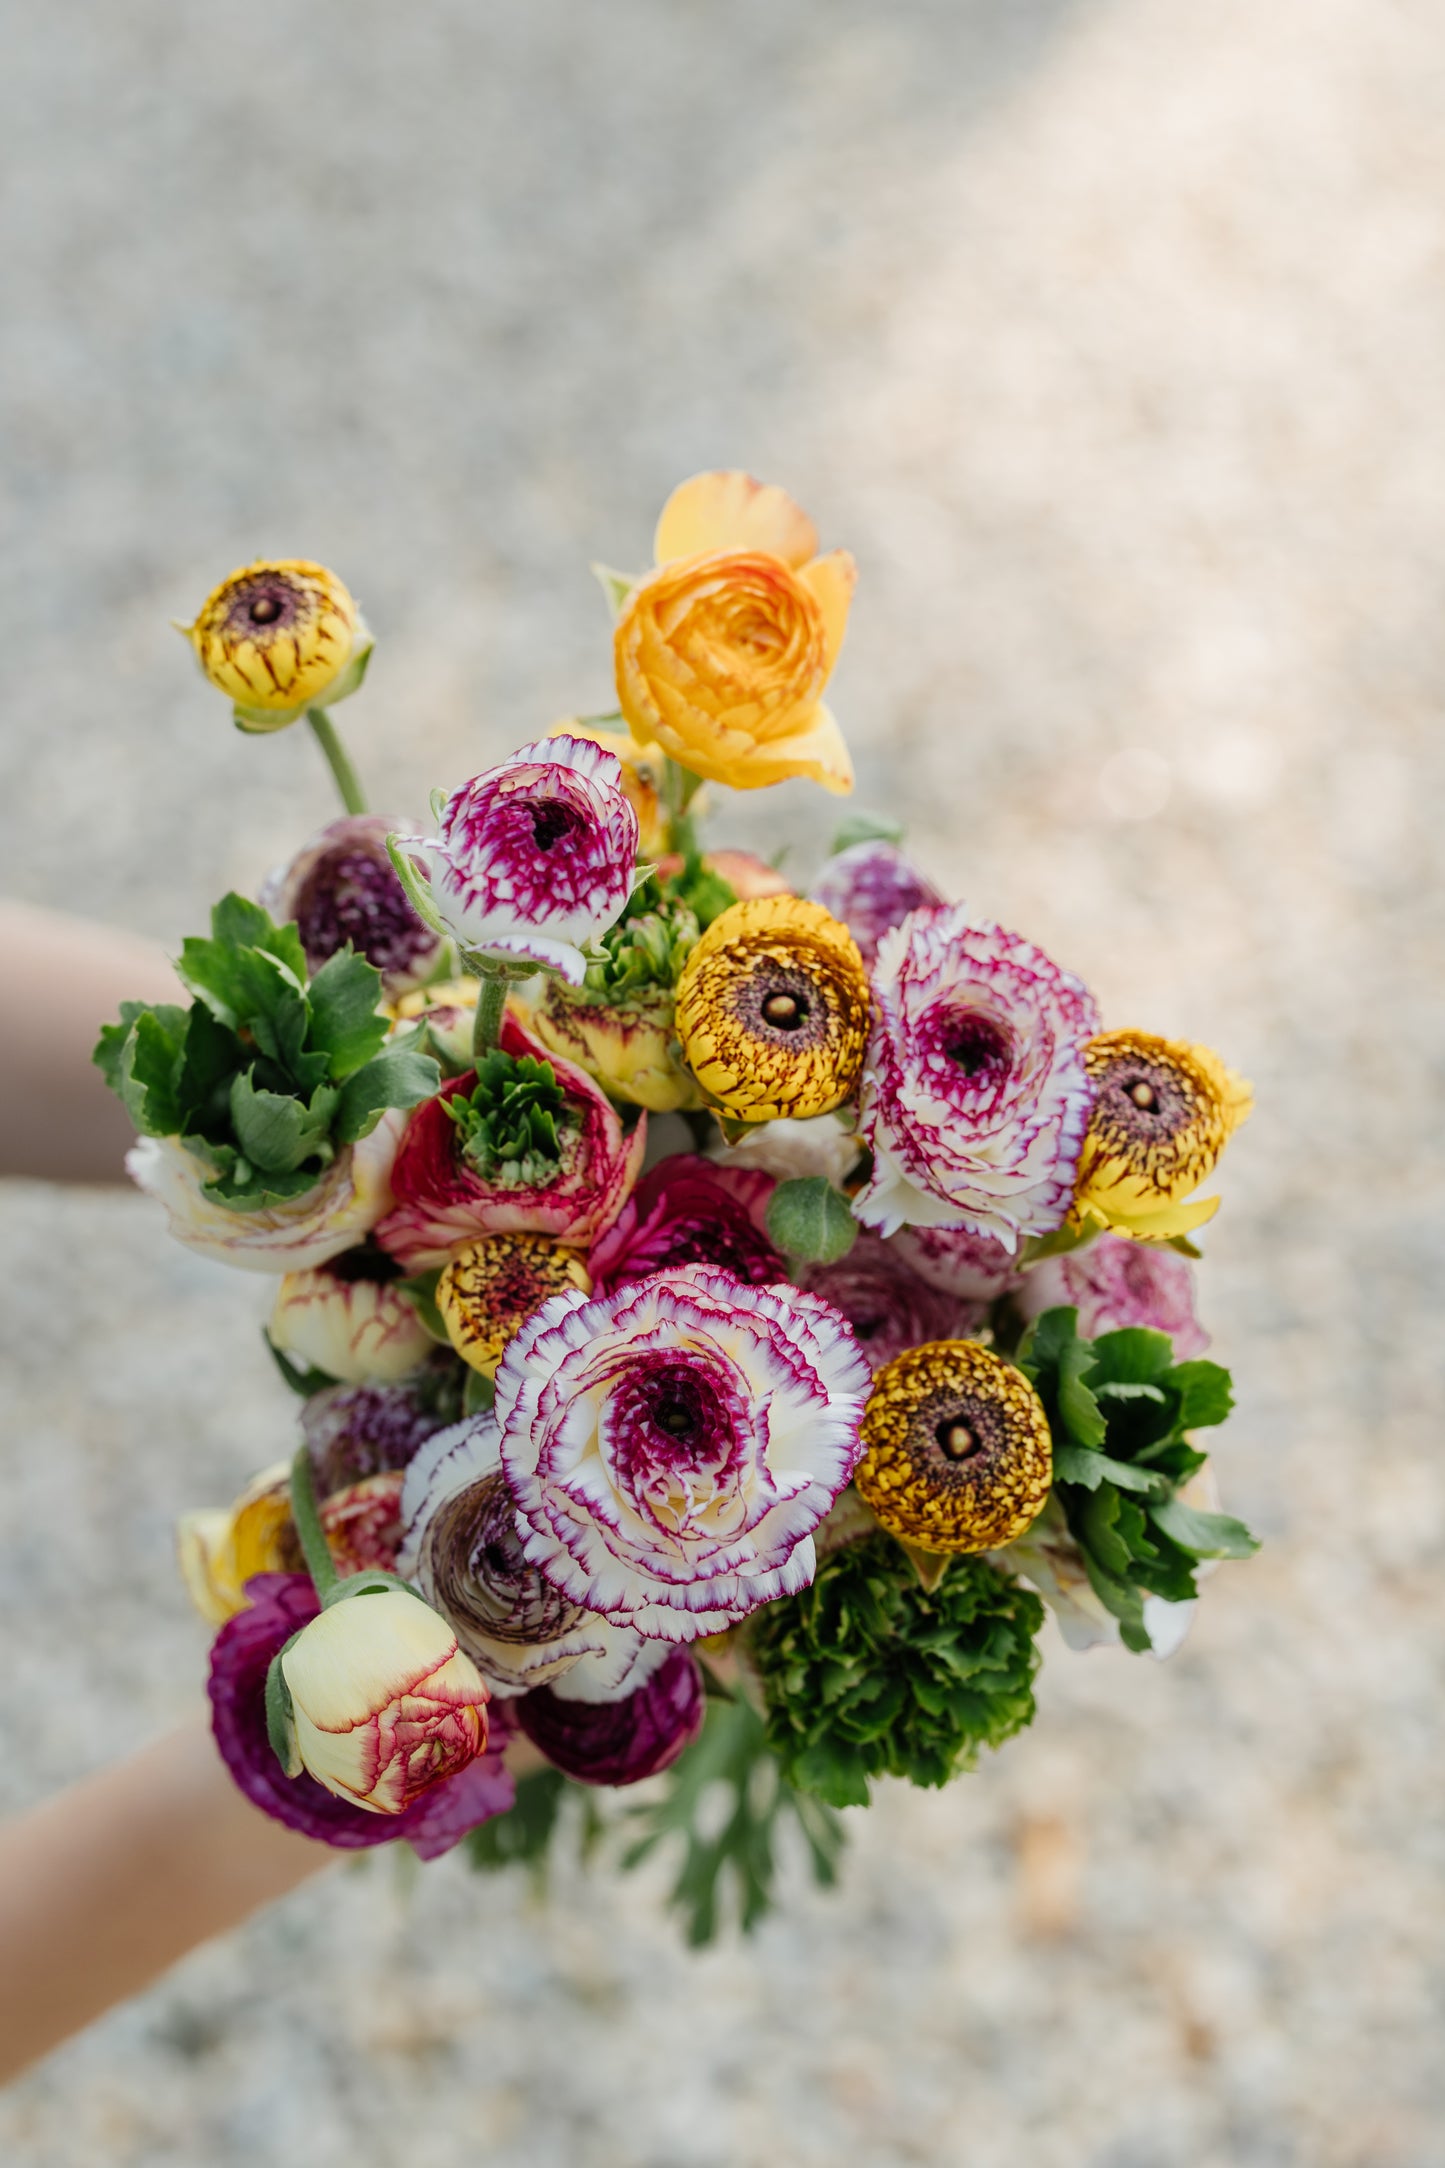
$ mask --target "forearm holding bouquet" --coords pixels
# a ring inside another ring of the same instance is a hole
[[[876,824],[854,823],[807,899],[751,853],[699,846],[699,785],[757,788],[797,775],[848,792],[850,760],[823,696],[843,638],[856,573],[782,491],[727,472],[685,483],[664,508],[650,574],[603,577],[615,612],[616,714],[564,724],[434,803],[430,829],[369,814],[327,708],[362,681],[370,638],[346,589],[313,563],[258,564],[223,583],[187,631],[203,670],[251,732],[311,722],[348,808],[252,901],[231,894],[178,959],[190,1007],[127,1006],[96,1054],[142,1134],[128,1164],[188,1246],[275,1281],[268,1341],[302,1405],[300,1444],[226,1509],[190,1514],[180,1530],[186,1581],[215,1634],[210,1691],[217,1742],[240,1787],[267,1814],[343,1849],[406,1840],[425,1858],[464,1842],[478,1866],[542,1860],[558,1826],[624,1831],[627,1864],[676,1837],[689,1934],[712,1933],[724,1882],[745,1925],[769,1903],[778,1820],[790,1817],[831,1880],[843,1806],[865,1804],[876,1777],[940,1786],[1029,1723],[1045,1604],[1069,1641],[1167,1654],[1183,1635],[1203,1566],[1255,1546],[1216,1506],[1198,1432],[1225,1419],[1231,1392],[1193,1315],[1190,1237],[1217,1204],[1194,1196],[1249,1107],[1248,1089],[1206,1048],[1102,1028],[1088,988],[1028,940],[935,893]],[[720,1779],[732,1805],[720,1828],[693,1810]],[[604,1796],[661,1776],[618,1810]]]

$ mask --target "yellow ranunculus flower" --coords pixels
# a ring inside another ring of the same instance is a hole
[[[436,1302],[454,1349],[471,1368],[492,1378],[504,1351],[528,1317],[553,1294],[577,1290],[589,1295],[593,1284],[582,1256],[544,1234],[512,1232],[483,1235],[456,1251],[437,1282]]]
[[[698,475],[675,491],[662,512],[655,540],[656,569],[630,591],[614,630],[618,702],[636,740],[656,744],[690,772],[744,790],[803,775],[840,794],[852,790],[852,767],[840,730],[821,699],[842,645],[856,574],[854,559],[843,549],[819,556],[815,528],[786,493],[735,471]]]
[[[847,929],[817,903],[788,895],[737,902],[714,920],[688,957],[676,994],[676,1027],[686,1061],[708,1098],[735,1119],[761,1123],[784,1117],[800,1120],[832,1111],[850,1098],[859,1080],[872,1012],[869,980],[858,949]]]
[[[855,1476],[858,1493],[886,1530],[902,1540],[934,1553],[978,1552],[1001,1547],[1019,1538],[1045,1507],[1051,1486],[1052,1446],[1047,1413],[1029,1380],[996,1353],[971,1340],[930,1342],[897,1355],[877,1372],[860,1431],[864,1452]]]
[[[614,731],[595,725],[589,719],[568,718],[552,726],[546,736],[568,735],[582,738],[617,756],[622,768],[621,789],[637,814],[639,825],[639,855],[644,859],[658,858],[667,849],[668,817],[660,792],[665,756],[660,744],[640,743],[624,730]]]
[[[232,701],[237,725],[251,732],[276,731],[296,720],[311,704],[333,703],[358,688],[374,644],[357,605],[343,583],[324,566],[305,560],[260,561],[233,573],[208,596],[191,627],[181,626],[208,681]]]
[[[679,1055],[671,998],[660,993],[643,995],[633,1002],[581,1001],[552,977],[530,1017],[531,1028],[547,1048],[588,1071],[614,1099],[658,1113],[701,1109],[705,1102]]]
[[[1085,1068],[1095,1088],[1094,1105],[1079,1164],[1072,1224],[1100,1228],[1143,1241],[1164,1242],[1190,1233],[1215,1215],[1219,1198],[1186,1201],[1212,1171],[1229,1137],[1252,1109],[1251,1087],[1208,1048],[1133,1030],[1098,1035],[1085,1046]]]
[[[299,1572],[304,1560],[292,1513],[290,1461],[276,1464],[257,1475],[230,1508],[199,1509],[183,1515],[177,1526],[177,1548],[182,1577],[198,1613],[209,1624],[218,1626],[248,1607],[245,1584],[257,1574]],[[380,1566],[390,1570],[400,1536],[401,1471],[382,1471],[337,1491],[321,1502],[320,1513],[335,1567],[342,1577]]]

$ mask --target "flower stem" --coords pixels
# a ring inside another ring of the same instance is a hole
[[[320,707],[309,707],[307,711],[307,720],[330,767],[346,812],[354,815],[367,812],[365,796],[358,777],[327,711]]]
[[[291,1490],[292,1512],[306,1564],[312,1578],[318,1599],[324,1607],[339,1582],[319,1513],[309,1449],[303,1444],[294,1457],[291,1470]]]
[[[477,962],[479,982],[478,999],[474,1017],[472,1048],[475,1063],[498,1047],[508,991],[508,979],[506,971]]]
[[[700,787],[702,779],[685,769],[670,756],[665,756],[661,785],[661,794],[668,818],[668,849],[687,858],[697,849],[696,830],[688,812],[692,799]]]

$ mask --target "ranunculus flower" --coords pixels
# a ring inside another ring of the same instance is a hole
[[[655,861],[666,849],[670,823],[661,788],[666,756],[659,745],[637,742],[628,730],[609,730],[583,718],[568,718],[549,729],[548,739],[565,736],[590,742],[617,758],[621,767],[621,788],[638,817],[640,856]]]
[[[1095,1036],[1085,1049],[1085,1064],[1095,1097],[1079,1164],[1074,1218],[1079,1225],[1100,1227],[1146,1241],[1164,1242],[1192,1231],[1214,1216],[1220,1199],[1193,1200],[1191,1194],[1212,1171],[1227,1141],[1252,1110],[1251,1087],[1210,1049],[1131,1030]]]
[[[758,1285],[788,1279],[785,1263],[766,1233],[766,1207],[776,1185],[772,1177],[755,1170],[726,1169],[691,1153],[666,1156],[640,1182],[613,1225],[594,1246],[589,1261],[595,1293],[606,1294],[656,1272],[702,1263],[731,1272],[738,1280]]]
[[[862,1150],[850,1112],[843,1110],[801,1119],[780,1118],[754,1125],[735,1142],[712,1146],[708,1156],[723,1168],[765,1172],[780,1181],[820,1177],[841,1188],[859,1162]]]
[[[690,953],[676,991],[676,1024],[685,1059],[707,1096],[735,1119],[753,1121],[816,1116],[840,1107],[856,1088],[868,1035],[870,1000],[867,975],[851,935],[821,907],[790,895],[735,904],[715,919]]]
[[[460,1651],[454,1630],[437,1612],[402,1588],[385,1588],[331,1605],[310,1622],[281,1657],[281,1672],[291,1697],[295,1747],[303,1769],[327,1790],[353,1804],[387,1815],[401,1814],[433,1786],[460,1772],[486,1749],[488,1691],[471,1660]]]
[[[942,906],[946,899],[909,861],[897,845],[882,839],[871,839],[854,844],[830,858],[811,890],[813,898],[849,928],[867,965],[873,966],[883,936],[897,926],[915,909]]]
[[[1058,1228],[1068,1212],[1092,1094],[1084,1070],[1084,1045],[1098,1020],[1093,999],[1083,984],[1023,937],[971,917],[965,905],[915,913],[883,940],[872,979],[878,1010],[864,1071],[859,1121],[861,1135],[875,1156],[872,1172],[854,1207],[862,1223],[886,1235],[905,1225],[963,1226],[1016,1249],[1023,1236]]]
[[[580,986],[587,966],[583,951],[619,918],[632,890],[639,838],[637,814],[622,791],[621,766],[615,755],[585,739],[561,735],[522,746],[508,760],[472,779],[445,802],[435,841],[403,839],[402,848],[428,874],[432,901],[448,932],[468,954],[548,968]]]
[[[901,1539],[935,1554],[995,1550],[1022,1535],[1043,1509],[1052,1487],[1052,1439],[1046,1412],[1030,1380],[994,1352],[971,1340],[948,1340],[913,1348],[889,1362],[876,1377],[861,1428],[864,1450],[856,1475],[857,1490],[885,1529]]]
[[[350,1248],[321,1266],[286,1274],[280,1282],[268,1329],[272,1344],[281,1351],[341,1382],[395,1381],[425,1360],[435,1345],[416,1308],[395,1284],[401,1270],[386,1253],[368,1244]]]
[[[212,1647],[209,1686],[213,1728],[220,1753],[241,1791],[263,1812],[306,1836],[347,1850],[404,1839],[425,1859],[450,1850],[471,1828],[512,1806],[516,1788],[501,1760],[511,1729],[506,1710],[490,1709],[485,1749],[457,1772],[433,1784],[399,1814],[380,1813],[330,1792],[307,1773],[287,1778],[268,1738],[264,1691],[271,1661],[290,1637],[317,1617],[317,1598],[308,1574],[264,1574],[250,1582],[250,1606],[222,1627]],[[362,1606],[382,1599],[372,1596],[352,1600]]]
[[[197,1611],[206,1622],[217,1626],[247,1607],[247,1584],[258,1574],[300,1571],[304,1561],[292,1514],[289,1462],[262,1470],[229,1509],[198,1509],[183,1515],[177,1526],[177,1550],[182,1576]],[[321,1500],[320,1515],[338,1576],[344,1578],[366,1570],[393,1571],[401,1539],[401,1473],[385,1471],[349,1484]]]
[[[471,1368],[490,1378],[506,1346],[523,1322],[552,1294],[572,1287],[589,1294],[592,1283],[581,1255],[544,1236],[532,1233],[505,1233],[480,1236],[454,1253],[438,1281],[435,1300],[453,1348]]]
[[[501,1467],[499,1431],[492,1416],[478,1416],[434,1437],[408,1470],[403,1503],[406,1525],[401,1568],[455,1628],[459,1642],[497,1695],[511,1697],[554,1682],[581,1665],[589,1698],[606,1701],[627,1695],[664,1660],[668,1645],[651,1641],[569,1600],[526,1559],[514,1505]]]
[[[699,474],[674,492],[661,514],[655,541],[657,569],[631,590],[618,615],[614,646],[619,704],[635,738],[655,742],[689,771],[736,788],[756,788],[794,776],[808,776],[836,793],[852,789],[852,765],[837,724],[821,700],[844,637],[857,568],[846,550],[819,556],[816,529],[783,490],[760,485],[741,472]]]
[[[577,1782],[618,1787],[637,1783],[668,1768],[700,1732],[705,1714],[705,1696],[699,1666],[689,1650],[670,1646],[660,1667],[624,1698],[602,1700],[579,1692],[581,1665],[553,1685],[528,1692],[515,1707],[518,1727],[555,1767]]]
[[[1201,1357],[1210,1343],[1195,1314],[1193,1272],[1187,1260],[1169,1250],[1103,1234],[1081,1248],[1045,1259],[1025,1271],[1014,1291],[1014,1300],[1025,1319],[1032,1319],[1059,1305],[1077,1309],[1079,1335],[1087,1340],[1123,1328],[1143,1327],[1168,1333],[1179,1361]]]
[[[607,1297],[555,1296],[513,1340],[498,1370],[496,1400],[504,1467],[525,1533],[524,1554],[565,1596],[650,1636],[682,1643],[722,1630],[763,1603],[807,1585],[815,1567],[813,1531],[852,1473],[869,1373],[845,1323],[825,1302],[789,1286],[746,1286],[728,1273],[696,1266],[651,1276]]]
[[[502,1025],[501,1053],[548,1063],[558,1090],[555,1157],[500,1162],[484,1175],[466,1149],[467,1140],[446,1107],[451,1100],[469,1101],[478,1080],[473,1071],[444,1083],[439,1094],[416,1109],[390,1174],[397,1205],[377,1229],[377,1239],[411,1274],[446,1264],[454,1250],[479,1235],[496,1232],[537,1232],[584,1251],[618,1213],[638,1174],[646,1147],[646,1114],[627,1136],[608,1097],[582,1069],[546,1051],[509,1013]]]
[[[406,1120],[403,1110],[389,1109],[369,1136],[341,1149],[314,1187],[279,1205],[244,1211],[230,1210],[204,1193],[214,1170],[174,1138],[141,1137],[126,1156],[126,1169],[138,1186],[166,1206],[171,1235],[195,1251],[244,1270],[278,1274],[318,1267],[360,1241],[392,1207],[391,1168]]]
[[[305,560],[260,561],[232,574],[208,596],[191,627],[182,627],[205,677],[232,701],[236,723],[250,732],[271,732],[285,727],[312,705],[334,703],[359,687],[374,643],[356,604],[343,583],[324,566]]]
[[[922,1342],[962,1338],[975,1331],[988,1312],[985,1304],[964,1302],[931,1287],[912,1270],[892,1244],[862,1232],[844,1257],[828,1265],[805,1265],[798,1274],[799,1284],[831,1303],[847,1320],[870,1368],[876,1372],[895,1356]]]
[[[455,1420],[461,1408],[456,1368],[449,1352],[439,1352],[399,1382],[327,1387],[306,1400],[300,1424],[310,1451],[315,1488],[322,1498],[379,1473],[405,1469],[426,1440]]]
[[[460,1072],[471,1067],[475,1014],[479,989],[477,979],[467,976],[452,980],[442,981],[404,995],[391,1005],[391,1012],[400,1025],[425,1024],[422,1047],[443,1065],[443,1074]]]
[[[270,874],[257,899],[276,922],[295,921],[312,975],[348,942],[380,972],[384,997],[392,1000],[429,979],[437,966],[443,944],[414,912],[388,855],[386,837],[403,824],[384,815],[346,815],[323,828],[284,866]]]
[[[615,1099],[661,1114],[703,1107],[704,1101],[694,1078],[683,1064],[676,1036],[672,996],[648,991],[628,1002],[585,1001],[570,993],[553,977],[528,1020],[537,1037],[549,1051],[560,1055],[591,1074]]]
[[[982,1235],[966,1227],[905,1226],[892,1236],[890,1244],[920,1278],[941,1291],[969,1302],[989,1303],[1019,1278],[1014,1250],[992,1235]]]

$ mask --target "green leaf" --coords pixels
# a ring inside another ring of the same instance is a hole
[[[251,1166],[265,1174],[293,1174],[308,1160],[320,1157],[325,1164],[335,1155],[330,1142],[331,1123],[340,1096],[335,1087],[321,1087],[308,1106],[296,1098],[256,1088],[248,1072],[234,1078],[230,1092],[231,1114],[241,1151]]]
[[[407,1109],[435,1095],[441,1081],[439,1065],[432,1057],[402,1048],[381,1053],[341,1085],[334,1128],[339,1142],[352,1143],[371,1132],[385,1111],[391,1108]]]
[[[1166,1333],[1142,1328],[1128,1328],[1104,1334],[1090,1343],[1098,1367],[1096,1383],[1155,1383],[1161,1380],[1173,1362],[1172,1342]]]
[[[1156,1473],[1114,1460],[1101,1451],[1068,1444],[1059,1444],[1054,1449],[1053,1468],[1055,1482],[1077,1485],[1092,1491],[1108,1480],[1121,1488],[1146,1492],[1157,1491],[1165,1480]]]
[[[121,1055],[135,1021],[153,1005],[137,1001],[124,1001],[119,1006],[119,1022],[103,1025],[91,1057],[93,1063],[99,1068],[108,1087],[119,1097],[122,1093],[120,1066]]]
[[[1176,1498],[1148,1508],[1153,1524],[1182,1550],[1197,1558],[1241,1559],[1250,1556],[1260,1548],[1259,1542],[1242,1522],[1230,1516],[1197,1510]]]
[[[234,1027],[258,1013],[268,1013],[287,995],[304,991],[307,964],[295,925],[276,926],[260,906],[232,892],[212,912],[211,939],[187,938],[177,966],[181,979],[223,1022]]]
[[[302,1399],[307,1399],[339,1382],[336,1378],[313,1366],[301,1366],[273,1342],[268,1331],[262,1327],[262,1339],[285,1384]]]
[[[131,1119],[140,1133],[160,1137],[176,1136],[183,1127],[181,1105],[177,1089],[188,1019],[187,1011],[171,1004],[141,1009],[119,1054],[120,1093]]]
[[[905,832],[903,824],[889,817],[859,811],[850,815],[839,827],[830,846],[831,854],[837,854],[859,843],[869,841],[884,841],[896,845],[902,842]]]
[[[236,1033],[216,1018],[206,1004],[197,1000],[190,1009],[177,1087],[182,1132],[210,1134],[229,1123],[229,1095],[232,1078],[250,1065],[251,1055]]]
[[[1085,1380],[1093,1373],[1094,1363],[1090,1343],[1075,1340],[1064,1348],[1059,1365],[1057,1394],[1060,1417],[1075,1440],[1086,1446],[1099,1446],[1106,1436],[1107,1424],[1096,1397]]]
[[[527,1774],[517,1780],[513,1807],[472,1829],[464,1841],[469,1864],[478,1871],[496,1871],[511,1865],[525,1865],[541,1880],[563,1806],[569,1794],[582,1791],[558,1771],[549,1767]]]
[[[450,1347],[450,1336],[436,1302],[436,1292],[441,1276],[441,1268],[434,1268],[412,1278],[396,1283],[397,1291],[413,1305],[426,1329],[439,1344]]]
[[[494,1407],[496,1395],[494,1380],[469,1366],[463,1390],[463,1413],[466,1418],[482,1412],[488,1412]]]
[[[766,1210],[766,1226],[772,1241],[787,1255],[808,1262],[831,1263],[846,1255],[855,1242],[859,1228],[846,1198],[823,1177],[805,1177],[780,1182],[773,1191]]]
[[[385,1042],[389,1028],[388,1020],[377,1012],[381,993],[381,974],[362,956],[347,947],[330,957],[310,982],[307,992],[311,1020],[310,1045],[328,1055],[330,1080],[341,1083],[371,1061]]]
[[[1220,1365],[1207,1360],[1196,1360],[1176,1365],[1169,1382],[1181,1396],[1180,1426],[1186,1430],[1214,1426],[1226,1420],[1234,1405],[1231,1374]]]
[[[593,563],[591,569],[602,588],[613,618],[619,616],[628,598],[639,582],[633,577],[623,574],[601,563]],[[619,714],[616,720],[622,720]]]

